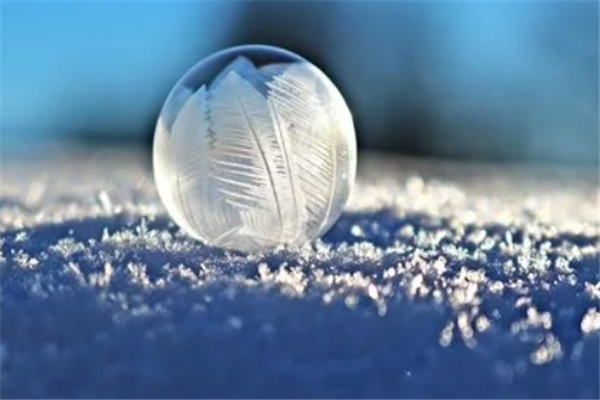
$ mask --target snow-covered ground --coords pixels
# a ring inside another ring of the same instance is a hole
[[[359,179],[346,212],[321,241],[304,247],[250,255],[222,251],[190,240],[173,225],[160,203],[145,159],[139,153],[66,151],[35,161],[3,158],[0,204],[1,338],[1,397],[528,397],[599,397],[599,267],[598,174],[591,172],[455,164],[366,155],[359,160]]]

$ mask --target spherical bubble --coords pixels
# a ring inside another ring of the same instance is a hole
[[[243,251],[259,251],[271,249],[281,244],[299,245],[319,237],[337,220],[348,198],[355,178],[356,162],[356,140],[351,114],[342,96],[327,76],[311,63],[295,54],[275,47],[254,45],[236,47],[216,53],[197,64],[183,76],[170,93],[159,116],[154,139],[154,173],[159,194],[169,214],[180,227],[193,237],[214,246]]]

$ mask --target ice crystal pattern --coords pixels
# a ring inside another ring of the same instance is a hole
[[[356,170],[356,145],[351,115],[340,93],[322,72],[307,62],[268,65],[258,68],[247,58],[239,56],[210,82],[194,91],[182,87],[176,88],[167,101],[177,106],[162,110],[155,135],[154,156],[155,177],[160,195],[170,215],[191,236],[216,246],[245,251],[267,250],[282,244],[300,245],[318,237],[330,228],[339,216],[349,196]]]

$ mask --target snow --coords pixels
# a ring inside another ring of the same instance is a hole
[[[160,203],[145,159],[139,153],[67,151],[29,163],[3,158],[0,209],[1,328],[0,332],[1,396],[7,397],[599,397],[599,265],[598,178],[596,172],[437,162],[368,154],[360,158],[358,182],[345,214],[322,239],[300,248],[280,248],[268,253],[247,255],[206,246],[189,238],[170,221]]]

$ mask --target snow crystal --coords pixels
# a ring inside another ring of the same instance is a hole
[[[581,322],[581,329],[584,334],[591,334],[592,332],[600,330],[600,314],[597,310],[593,309],[589,309],[587,313],[584,316]]]
[[[101,190],[98,195],[98,200],[102,208],[105,213],[111,213],[112,209],[112,203],[110,198],[107,192],[103,190]]]
[[[443,347],[447,347],[452,343],[454,326],[454,322],[452,321],[445,327],[444,328],[441,332],[439,340],[439,344]]]
[[[538,365],[545,364],[555,359],[562,357],[562,349],[559,341],[551,334],[547,334],[543,340],[543,344],[532,353],[530,358],[532,363]]]

